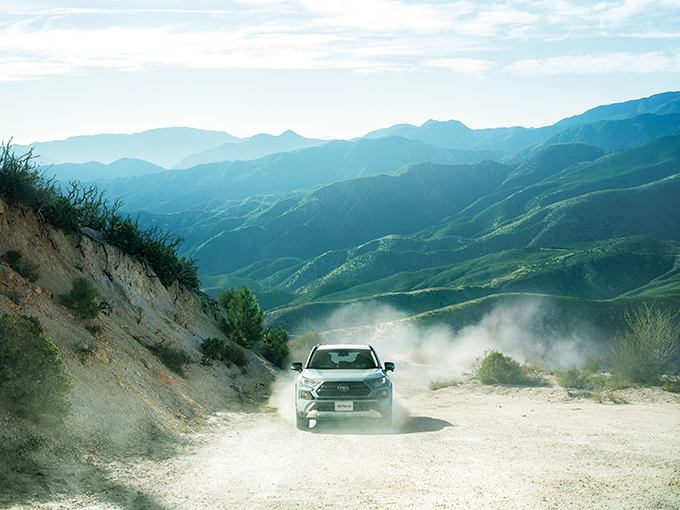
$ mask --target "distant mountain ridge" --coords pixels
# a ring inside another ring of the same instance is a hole
[[[255,160],[271,154],[283,152],[290,152],[301,149],[326,144],[329,140],[309,139],[288,130],[278,136],[274,136],[267,134],[258,134],[246,140],[237,142],[228,142],[215,148],[187,156],[173,167],[173,169],[183,169],[207,163],[242,160]]]
[[[83,163],[94,161],[104,164],[108,164],[123,158],[144,160],[165,168],[169,168],[188,155],[218,146],[229,141],[234,142],[241,140],[224,132],[203,130],[185,127],[173,127],[154,129],[133,134],[109,134],[74,136],[65,140],[33,143],[29,146],[13,145],[15,152],[26,153],[33,146],[35,155],[39,156],[38,161],[44,164]]]
[[[364,137],[373,139],[385,136],[398,136],[419,140],[438,147],[462,150],[498,150],[510,153],[531,145],[541,142],[571,126],[587,124],[604,120],[621,120],[647,113],[662,115],[680,112],[680,91],[659,94],[645,98],[615,104],[596,107],[578,115],[564,119],[552,125],[538,128],[512,127],[493,128],[472,130],[457,120],[443,122],[430,120],[419,126],[401,124],[367,133]],[[567,141],[582,141],[580,140],[563,140]]]
[[[197,207],[202,207],[209,202],[219,202],[240,201],[252,196],[274,193],[289,193],[298,190],[307,190],[334,182],[364,176],[392,172],[407,164],[430,161],[448,164],[469,163],[483,158],[498,159],[503,153],[447,150],[431,146],[419,141],[395,137],[390,137],[377,140],[335,141],[295,152],[274,154],[255,160],[205,164],[187,169],[169,171],[100,183],[112,194],[121,198],[129,211],[142,210],[159,213],[178,212]]]
[[[521,162],[549,145],[561,143],[580,142],[592,144],[602,148],[607,152],[617,150],[634,147],[654,138],[680,130],[680,113],[672,113],[661,115],[650,113],[646,113],[619,120],[601,120],[590,123],[573,125],[546,139],[514,152],[503,158],[503,162],[514,163]],[[679,106],[680,101],[676,101]]]
[[[167,171],[163,167],[153,164],[147,161],[129,158],[122,158],[109,164],[104,164],[96,161],[92,161],[85,163],[67,163],[43,166],[44,170],[49,177],[56,176],[58,180],[64,182],[73,180],[82,181],[106,180],[110,179],[131,177],[153,173],[157,173]]]

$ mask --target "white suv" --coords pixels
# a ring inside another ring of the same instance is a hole
[[[298,429],[309,429],[309,420],[340,419],[354,417],[377,418],[384,427],[390,427],[392,420],[392,384],[387,373],[395,368],[394,363],[386,362],[382,365],[374,348],[369,345],[316,345],[311,351],[304,366],[299,362],[291,364],[290,368],[300,372],[295,388],[296,404],[296,423]]]

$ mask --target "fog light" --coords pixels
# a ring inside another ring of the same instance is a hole
[[[383,391],[378,392],[378,396],[381,397],[386,397],[388,396],[388,392],[385,390],[381,390]]]
[[[305,400],[312,400],[313,398],[311,392],[304,390],[300,390],[299,394],[299,398]]]

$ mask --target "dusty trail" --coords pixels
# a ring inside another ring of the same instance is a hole
[[[401,404],[411,412],[401,417],[389,431],[357,423],[318,426],[307,432],[298,431],[289,419],[272,407],[261,413],[227,413],[216,416],[206,434],[194,438],[193,444],[181,454],[164,461],[147,462],[114,470],[111,481],[133,487],[146,497],[136,508],[163,509],[294,509],[298,508],[383,509],[491,508],[496,509],[680,509],[680,398],[658,390],[628,390],[622,394],[629,404],[599,403],[589,399],[571,397],[558,387],[535,388],[487,387],[474,382],[431,392],[405,378],[401,381],[408,396]],[[97,509],[120,508],[99,503],[88,507]],[[399,388],[399,377],[395,374],[395,386]]]

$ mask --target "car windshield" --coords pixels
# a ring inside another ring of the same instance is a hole
[[[316,350],[309,364],[308,368],[315,369],[371,369],[378,368],[378,363],[372,351],[368,350],[345,349],[329,350]]]

